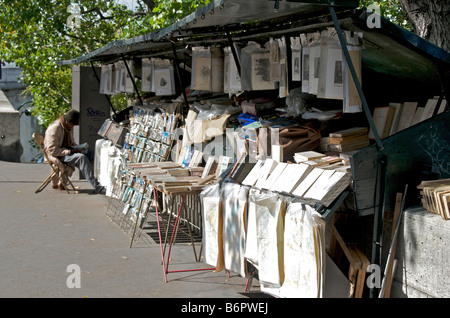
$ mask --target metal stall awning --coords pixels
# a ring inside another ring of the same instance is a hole
[[[146,53],[146,55],[170,52],[170,39],[184,38],[189,36],[206,37],[221,31],[225,26],[235,31],[245,30],[242,25],[283,18],[289,18],[296,14],[309,12],[329,6],[329,0],[308,0],[304,1],[294,0],[214,0],[184,18],[165,28],[133,38],[115,41],[80,57],[67,60],[59,61],[58,65],[70,65],[93,61],[107,61],[122,54]],[[335,1],[337,6],[343,8],[355,8],[359,2],[352,0]]]
[[[214,44],[228,45],[227,31],[231,34],[233,41],[262,40],[271,36],[292,35],[320,30],[334,25],[329,13],[330,0],[282,0],[278,2],[271,0],[215,0],[170,26],[138,37],[115,41],[82,56],[67,60],[59,61],[58,65],[71,65],[98,61],[106,63],[118,59],[123,55],[137,57],[163,55],[172,56],[172,42],[182,51],[189,45]],[[377,82],[380,77],[385,81],[400,81],[426,88],[440,87],[438,68],[442,65],[448,65],[450,61],[449,53],[414,34],[382,18],[380,28],[368,28],[367,23],[368,14],[363,10],[356,10],[359,1],[333,1],[341,28],[353,31],[364,31],[364,49],[362,53],[362,61],[364,69],[371,76],[364,76],[365,91],[374,85],[366,80],[374,77]],[[406,89],[406,91],[390,91],[388,95],[414,94],[418,90]]]

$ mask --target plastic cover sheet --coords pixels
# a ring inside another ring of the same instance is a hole
[[[323,292],[326,254],[325,249],[325,220],[311,207],[302,203],[295,202],[288,204],[285,217],[284,246],[284,261],[285,279],[280,291],[279,297],[319,298],[323,296]]]
[[[270,50],[264,47],[261,47],[257,42],[249,41],[247,46],[242,49],[240,58],[241,60],[241,86],[243,90],[268,90],[277,88],[276,83],[271,78],[270,55]]]
[[[258,246],[257,241],[256,212],[256,208],[255,195],[260,194],[261,190],[254,188],[249,189],[248,204],[248,209],[246,227],[246,238],[245,251],[244,255],[247,261],[248,261],[256,267],[258,266]]]
[[[259,274],[259,279],[262,286],[273,287],[280,287],[284,280],[283,250],[284,248],[284,218],[286,203],[283,199],[284,197],[272,192],[255,194],[251,200],[254,200],[255,204],[257,243],[258,264]]]
[[[215,185],[206,186],[200,194],[201,207],[202,213],[202,241],[204,253],[204,261],[205,263],[216,267],[216,271],[219,272],[223,269],[223,239],[222,235],[223,227],[223,217],[220,184],[213,184]]]
[[[203,91],[223,92],[224,88],[224,72],[223,74],[224,60],[223,53],[221,49],[217,47],[192,47],[192,62],[191,85],[192,89]]]
[[[319,75],[317,96],[318,98],[337,99],[343,99],[343,76],[342,59],[343,55],[342,50],[336,30],[333,28],[321,32],[321,45]]]
[[[231,47],[225,47],[224,50],[224,93],[233,94],[239,94],[242,90],[241,85],[241,81],[234,57],[232,53]],[[240,47],[236,44],[235,47],[238,57],[240,54]]]
[[[343,61],[343,75],[342,73],[343,81],[343,112],[348,113],[362,112],[362,103],[358,93],[357,89],[350,72],[348,65],[344,55],[342,59]],[[362,81],[361,58],[361,51],[363,47],[362,42],[363,35],[362,32],[356,32],[344,31],[345,39],[346,37],[347,46],[351,60],[358,78],[360,82]]]
[[[241,186],[237,184],[229,183],[223,183],[221,192],[223,203],[223,241],[224,261],[226,269],[237,273],[243,277],[247,276],[246,264],[244,256],[246,236],[245,225],[246,220],[247,202],[249,188],[245,186]]]

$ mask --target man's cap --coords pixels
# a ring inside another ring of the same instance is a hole
[[[75,110],[72,109],[63,115],[63,118],[67,121],[73,124],[74,125],[79,125],[80,119],[80,115],[79,111]]]

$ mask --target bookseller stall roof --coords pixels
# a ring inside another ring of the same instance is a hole
[[[182,52],[186,46],[221,44],[227,46],[229,33],[234,41],[262,40],[269,37],[292,36],[302,33],[318,31],[334,26],[328,9],[330,0],[215,0],[170,26],[138,37],[115,41],[85,55],[73,59],[60,61],[58,65],[70,65],[98,61],[108,63],[124,56],[143,57],[172,55],[172,43]],[[420,82],[434,81],[438,79],[438,67],[450,65],[450,53],[383,18],[379,26],[370,28],[367,22],[371,14],[363,10],[356,9],[358,1],[345,0],[333,2],[341,28],[353,31],[364,31],[364,49],[362,53],[362,61],[365,66],[377,73],[384,74],[402,79],[416,80]]]

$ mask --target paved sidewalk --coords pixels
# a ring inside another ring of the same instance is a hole
[[[129,298],[147,297],[152,298],[201,298],[246,298],[255,294],[244,293],[246,279],[232,273],[229,278],[224,272],[216,273],[210,271],[174,273],[169,274],[167,284],[164,281],[159,244],[134,247],[130,248],[130,239],[119,227],[109,220],[105,213],[109,198],[105,196],[91,194],[92,189],[87,181],[75,179],[74,185],[80,187],[80,194],[68,194],[64,191],[53,190],[50,185],[37,195],[34,191],[50,172],[49,165],[42,164],[15,163],[0,161],[0,298],[7,298],[108,298],[112,297]],[[195,263],[191,246],[184,244],[177,244],[172,250],[171,270],[182,268],[206,266],[202,263]],[[67,281],[72,272],[66,271],[71,263],[80,267],[80,288],[68,288]],[[260,289],[254,284],[255,291]]]

